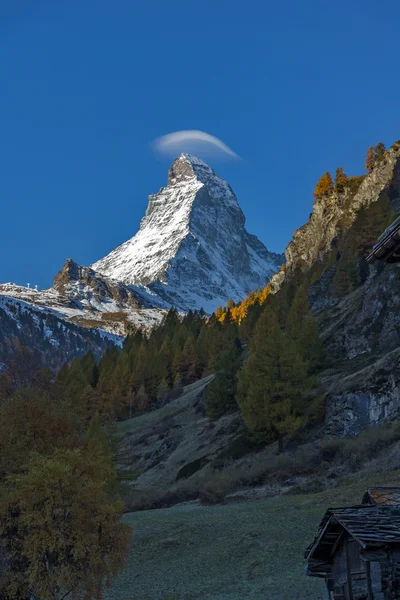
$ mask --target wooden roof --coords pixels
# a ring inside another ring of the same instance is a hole
[[[368,489],[367,489],[364,495],[362,500],[362,504],[370,504],[382,506],[400,506],[400,488],[377,487]]]
[[[307,548],[305,555],[306,561],[319,560],[328,560],[335,548],[342,534],[346,530],[364,549],[369,546],[396,543],[400,543],[400,507],[394,506],[362,505],[348,508],[338,508],[328,509],[320,524],[319,531],[313,543]]]
[[[400,543],[400,488],[388,487],[374,487],[366,490],[362,500],[362,504],[351,507],[333,508],[328,509],[320,523],[317,535],[305,552],[305,557],[308,563],[307,574],[315,576],[325,576],[330,571],[331,557],[334,553],[342,538],[346,533],[356,540],[363,549],[395,543]]]
[[[385,231],[379,238],[372,251],[367,257],[367,261],[371,263],[380,260],[389,263],[396,263],[400,262],[400,220],[398,217],[395,222],[385,230]]]

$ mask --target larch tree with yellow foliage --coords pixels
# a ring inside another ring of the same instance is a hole
[[[325,194],[329,192],[333,189],[333,183],[332,178],[329,172],[326,172],[320,179],[317,183],[313,194],[314,198],[318,198]]]
[[[343,167],[340,167],[336,169],[335,182],[335,187],[338,192],[342,192],[347,184],[348,182],[348,178],[346,174],[344,172]]]
[[[365,170],[369,173],[372,171],[375,165],[375,151],[374,147],[370,146],[367,151],[366,158],[365,166]]]

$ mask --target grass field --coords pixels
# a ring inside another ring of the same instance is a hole
[[[372,463],[370,468],[350,476],[337,486],[317,494],[301,495],[287,495],[243,503],[212,506],[183,505],[165,509],[130,513],[123,517],[135,527],[126,568],[105,595],[105,600],[321,600],[326,599],[323,581],[304,576],[303,551],[313,539],[325,510],[329,507],[358,504],[365,489],[371,486],[400,486],[400,469],[385,473]]]
[[[128,566],[105,596],[106,600],[240,600],[245,599],[280,600],[322,600],[324,596],[324,583],[304,575],[304,562],[302,558],[304,550],[313,537],[325,507],[319,503],[312,504],[309,497],[287,496],[238,504],[209,507],[178,506],[167,509],[130,513],[124,517],[134,528]]]

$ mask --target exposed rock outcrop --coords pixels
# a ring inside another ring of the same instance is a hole
[[[286,249],[286,269],[272,277],[270,287],[273,294],[295,277],[297,282],[306,281],[311,308],[317,320],[330,367],[323,375],[321,390],[326,400],[326,433],[334,435],[355,435],[366,427],[376,425],[386,419],[397,419],[400,407],[399,349],[400,343],[400,266],[377,264],[369,266],[364,262],[364,274],[360,275],[360,261],[375,237],[370,238],[373,219],[359,215],[375,214],[383,218],[395,214],[400,208],[400,146],[396,143],[376,165],[371,173],[362,178],[354,178],[341,194],[334,191],[316,199],[309,221],[297,231]],[[338,285],[339,277],[345,282],[343,286]]]
[[[293,238],[285,250],[286,264],[286,276],[290,278],[295,272],[305,271],[311,267],[315,262],[320,261],[328,254],[334,245],[337,237],[354,222],[358,212],[362,207],[366,207],[379,199],[382,193],[388,193],[399,211],[400,205],[400,146],[395,145],[375,167],[372,172],[362,178],[357,178],[340,193],[335,191],[325,194],[314,201],[313,210],[307,223],[295,231]]]
[[[108,280],[88,267],[80,266],[69,258],[66,263],[55,277],[53,284],[53,289],[71,299],[76,299],[80,301],[95,295],[100,299],[111,299],[135,308],[149,307],[149,301],[139,295],[139,293],[119,282]]]

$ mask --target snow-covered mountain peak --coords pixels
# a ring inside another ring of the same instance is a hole
[[[271,253],[255,236],[250,235],[245,228],[245,217],[229,184],[221,178],[202,160],[189,154],[181,154],[169,168],[167,187],[150,196],[148,207],[135,236],[92,265],[92,269],[114,280],[122,282],[126,285],[141,285],[160,298],[167,305],[172,305],[182,310],[205,308],[209,313],[230,298],[236,301],[243,299],[248,292],[266,284],[269,278],[282,265],[283,255]]]
[[[196,178],[196,174],[195,167],[200,160],[188,154],[182,154],[177,158],[176,158],[169,169],[168,174],[168,186],[180,185],[185,184],[191,179]],[[202,164],[206,167],[208,166],[205,163]]]
[[[236,197],[230,186],[225,180],[218,176],[212,168],[199,158],[190,154],[182,153],[173,163],[170,168],[168,174],[168,187],[177,186],[184,186],[194,182],[194,180],[206,186],[212,190],[214,198],[227,202],[241,210]]]
[[[175,159],[170,168],[168,174],[168,185],[178,185],[187,182],[189,179],[196,178],[202,181],[209,179],[209,177],[218,177],[208,164],[197,157],[187,153],[183,153],[176,159]]]
[[[279,269],[285,257],[269,251],[257,238],[246,231],[244,215],[230,186],[199,158],[183,153],[174,162],[169,170],[167,186],[149,197],[148,207],[136,235],[90,267],[81,266],[69,258],[55,277],[52,288],[42,291],[13,284],[0,285],[0,321],[6,319],[11,335],[26,341],[26,323],[33,343],[37,345],[37,336],[43,335],[43,348],[66,346],[66,354],[60,355],[60,360],[67,360],[88,349],[104,349],[108,343],[121,344],[124,335],[137,329],[149,331],[160,323],[169,307],[174,306],[181,312],[203,308],[209,314],[229,299],[240,301],[251,291],[265,285],[273,273]],[[88,332],[78,333],[83,326]]]

